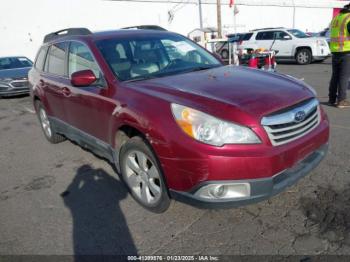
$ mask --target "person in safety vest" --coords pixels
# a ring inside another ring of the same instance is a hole
[[[330,82],[329,91],[329,98],[328,105],[335,106],[339,108],[345,108],[350,107],[350,104],[348,100],[346,100],[348,84],[350,76],[350,4],[346,4],[337,16],[334,17],[331,23],[330,28],[330,34],[331,39],[330,44],[330,48],[333,56],[332,59],[332,77]]]

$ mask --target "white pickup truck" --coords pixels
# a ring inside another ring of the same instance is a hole
[[[266,28],[254,30],[246,34],[249,38],[245,36],[245,40],[239,43],[239,48],[243,48],[245,49],[250,48],[254,49],[262,48],[276,50],[278,51],[275,59],[282,60],[294,60],[299,64],[308,64],[314,61],[323,61],[331,54],[329,47],[325,38],[317,37],[311,37],[299,30],[295,29],[287,29],[282,27],[280,28]]]

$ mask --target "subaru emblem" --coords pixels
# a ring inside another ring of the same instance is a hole
[[[306,115],[304,111],[299,111],[295,114],[294,118],[296,122],[301,122],[305,119]]]

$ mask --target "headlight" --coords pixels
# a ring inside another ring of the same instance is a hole
[[[326,46],[327,45],[326,41],[322,40],[318,40],[316,41],[317,45],[322,46]]]
[[[254,144],[261,143],[261,141],[253,131],[247,127],[242,126],[221,120],[217,118],[191,108],[176,104],[171,104],[172,111],[177,123],[186,134],[197,140],[210,145],[221,146],[225,144]]]

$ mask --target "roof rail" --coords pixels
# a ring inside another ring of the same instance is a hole
[[[44,38],[44,43],[63,37],[73,35],[87,35],[92,34],[92,32],[86,28],[66,28],[68,29],[63,29],[46,35]]]
[[[167,31],[165,28],[155,25],[139,25],[137,26],[133,26],[121,28],[122,29],[139,29],[152,30]]]
[[[272,27],[268,28],[261,28],[250,30],[253,31],[265,30],[280,29],[284,29],[284,27]]]

